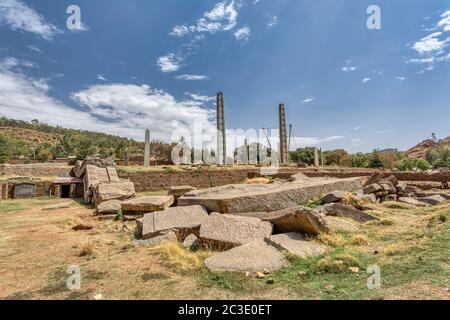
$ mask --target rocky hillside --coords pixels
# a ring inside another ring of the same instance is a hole
[[[436,141],[429,139],[425,140],[412,148],[406,151],[406,156],[410,158],[425,159],[427,155],[428,151],[436,150],[438,149],[445,148],[450,149],[450,137],[440,140]]]

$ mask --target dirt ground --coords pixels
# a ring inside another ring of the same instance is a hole
[[[137,248],[132,245],[135,222],[101,221],[93,217],[93,209],[73,200],[61,199],[2,201],[0,208],[0,299],[91,299],[100,293],[104,299],[309,299],[344,299],[348,298],[389,299],[450,299],[448,278],[449,272],[448,250],[449,243],[438,246],[431,262],[429,274],[434,266],[443,272],[438,277],[422,276],[416,273],[422,271],[414,269],[403,281],[396,281],[396,262],[413,257],[404,247],[426,245],[422,232],[431,217],[436,215],[435,211],[409,213],[401,210],[378,213],[388,223],[368,226],[364,233],[371,241],[365,245],[352,245],[344,234],[345,245],[336,244],[336,252],[346,251],[372,257],[374,251],[390,249],[376,258],[379,263],[385,264],[390,273],[386,275],[387,286],[380,292],[366,296],[366,291],[352,289],[353,283],[363,284],[359,274],[319,276],[309,270],[314,270],[316,261],[299,262],[275,275],[275,285],[269,286],[265,280],[260,281],[242,276],[213,274],[203,269],[187,272],[183,272],[167,266],[166,262],[150,248]],[[66,284],[68,266],[79,266],[81,273],[81,289],[69,290]],[[87,245],[94,247],[92,254],[80,257],[80,250]],[[436,235],[448,231],[448,222],[433,229]],[[71,228],[80,224],[94,226],[91,230],[75,231]],[[69,205],[69,207],[50,210],[42,209],[55,204]],[[308,270],[310,275],[304,281],[298,276],[300,270]],[[450,212],[450,205],[440,207],[441,212]],[[402,223],[402,219],[408,219],[409,223]],[[329,292],[330,288],[336,288],[335,292]],[[398,251],[400,260],[395,260]]]

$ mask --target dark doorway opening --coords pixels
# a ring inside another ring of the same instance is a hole
[[[70,185],[61,185],[61,198],[70,198]]]

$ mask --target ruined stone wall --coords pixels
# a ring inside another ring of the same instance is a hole
[[[38,182],[32,182],[36,184],[36,197],[44,197],[49,196],[49,192],[52,186],[52,182],[50,181],[42,181]],[[0,183],[1,195],[1,199],[13,199],[14,197],[14,183]]]
[[[422,181],[437,182],[450,181],[450,172],[406,172],[390,171],[386,171],[383,173],[386,178],[393,174],[399,181]],[[326,177],[326,176],[338,178],[345,178],[365,176],[369,176],[374,172],[360,171],[350,171],[344,172],[335,171],[337,172],[329,171],[324,172],[320,171],[316,172],[310,171],[301,171],[309,177]]]
[[[48,164],[29,164],[25,165],[0,165],[0,175],[9,175],[18,176],[29,175],[37,177],[40,176],[47,176],[68,177],[70,173],[72,167],[68,166]]]

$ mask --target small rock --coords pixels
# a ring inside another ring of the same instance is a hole
[[[72,226],[72,230],[76,231],[80,231],[91,230],[93,229],[93,226],[91,225],[86,225],[81,224],[77,225],[73,227]]]
[[[198,237],[193,234],[190,234],[184,241],[182,245],[183,245],[184,248],[191,248],[198,247],[200,244]]]
[[[306,276],[307,274],[307,272],[303,271],[299,271],[298,274],[300,276]]]
[[[96,300],[103,300],[103,295],[102,294],[98,294],[96,295],[91,299]]]
[[[262,272],[257,272],[257,275],[256,275],[258,279],[262,279],[266,277],[266,275]]]
[[[359,273],[360,271],[361,270],[357,267],[349,267],[349,270],[354,273]]]
[[[266,269],[265,268],[263,272],[265,273],[263,274],[269,275],[271,273],[270,270]]]
[[[47,211],[61,209],[70,208],[70,205],[68,204],[55,204],[57,205],[53,205],[42,208],[43,211]]]
[[[274,279],[268,279],[266,283],[269,285],[275,284],[273,283],[275,282]]]

